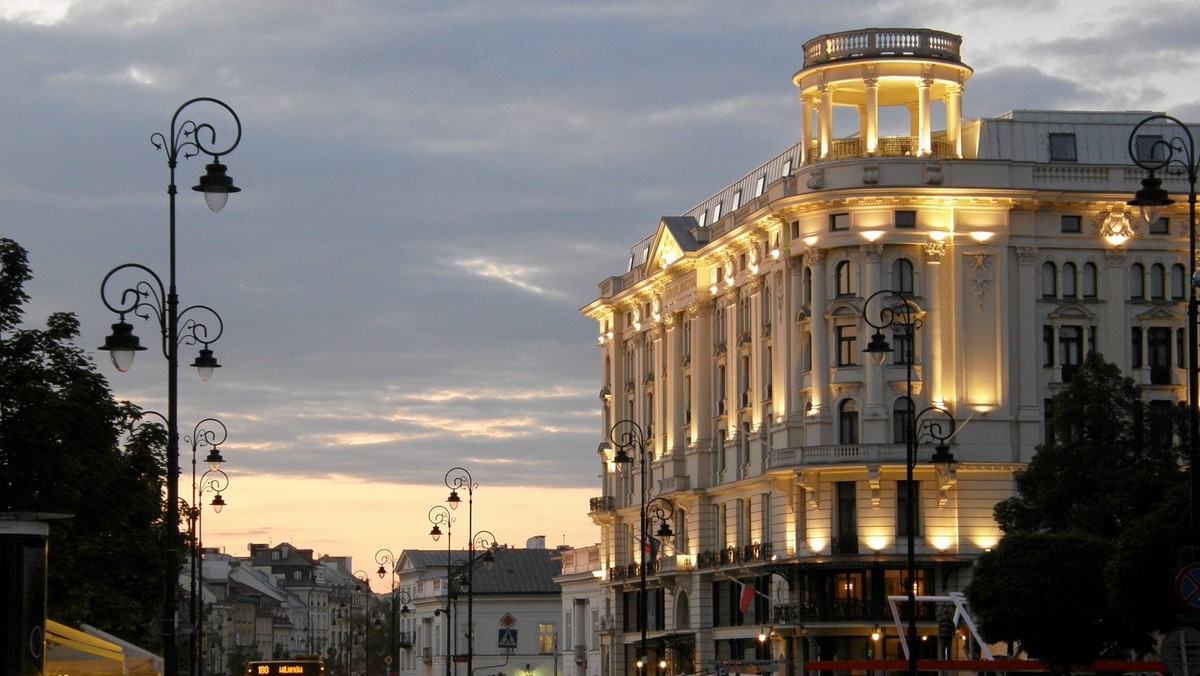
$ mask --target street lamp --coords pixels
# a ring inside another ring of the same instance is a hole
[[[191,444],[191,497],[189,515],[189,528],[193,549],[191,559],[190,591],[191,597],[190,612],[193,631],[190,672],[195,675],[201,675],[205,672],[202,651],[202,600],[198,601],[200,589],[198,583],[203,577],[203,569],[200,560],[202,556],[202,510],[201,496],[208,488],[217,492],[211,504],[218,514],[225,504],[220,492],[227,488],[228,478],[220,468],[224,460],[218,447],[227,439],[227,428],[219,419],[205,418],[196,424],[191,435],[184,440]],[[198,451],[209,448],[205,462],[208,468],[198,479],[196,465]]]
[[[371,591],[370,582],[365,571],[357,570],[352,574],[359,587],[359,590],[365,592],[364,599],[363,629],[364,645],[364,676],[371,676],[369,641],[371,626]]]
[[[215,513],[220,513],[226,504],[221,493],[228,488],[229,479],[224,471],[217,469],[207,471],[201,476],[195,489],[194,506],[191,512],[192,520],[191,527],[193,543],[192,566],[193,570],[192,583],[192,602],[191,606],[193,638],[194,675],[203,676],[204,672],[203,650],[204,644],[204,624],[203,599],[199,598],[203,590],[197,586],[197,582],[203,582],[203,568],[200,563],[202,556],[202,530],[203,496],[206,492],[216,493],[210,503]]]
[[[391,661],[395,660],[397,651],[396,616],[396,561],[394,554],[389,550],[385,548],[377,551],[375,557],[376,563],[380,564],[376,574],[382,579],[387,575],[386,565],[390,565],[392,578],[389,589],[391,593],[390,616],[390,640],[389,644],[390,650],[386,663],[386,672],[390,674],[391,670]]]
[[[674,514],[674,506],[667,498],[657,497],[648,501],[649,452],[646,447],[646,435],[636,422],[626,419],[617,422],[610,430],[608,436],[616,451],[613,462],[618,465],[632,465],[634,461],[630,451],[639,453],[640,469],[640,504],[639,521],[640,525],[641,561],[639,568],[639,585],[638,619],[641,634],[637,664],[639,670],[650,664],[647,657],[648,603],[647,571],[656,559],[658,539],[664,540],[673,536],[669,523]],[[650,530],[655,519],[662,523],[659,529],[652,537]]]
[[[483,560],[487,564],[491,559],[491,550],[496,544],[494,535],[487,531],[476,533],[473,529],[473,490],[479,486],[474,481],[469,471],[461,467],[453,467],[445,474],[445,485],[452,490],[446,501],[451,510],[456,510],[461,502],[458,489],[466,489],[468,496],[468,563],[466,572],[468,595],[467,642],[467,676],[473,676],[473,657],[474,637],[473,614],[473,569],[475,560],[475,550],[481,547],[487,550]]]
[[[442,534],[441,525],[445,524],[445,532],[447,540],[446,589],[447,598],[446,607],[446,647],[445,670],[446,676],[451,676],[452,664],[451,646],[452,638],[452,618],[450,614],[451,602],[451,573],[452,563],[451,542],[452,538],[451,525],[455,520],[449,508],[443,505],[436,505],[428,511],[429,521],[433,524],[430,531],[430,535],[435,542],[439,540]]]
[[[913,396],[913,370],[916,330],[922,326],[922,320],[914,314],[918,311],[904,293],[891,290],[881,290],[868,297],[863,306],[864,321],[875,330],[865,350],[879,366],[893,350],[883,334],[883,329],[892,328],[894,337],[898,334],[901,351],[900,357],[906,366],[906,408],[903,432],[906,450],[906,480],[904,490],[906,500],[905,521],[907,556],[907,579],[905,583],[909,612],[906,648],[909,676],[917,676],[917,608],[916,603],[917,577],[915,555],[915,533],[917,525],[917,503],[919,496],[914,483],[914,469],[917,462],[917,447],[921,439],[936,440],[937,444],[932,460],[941,475],[949,472],[950,467],[955,461],[947,442],[954,434],[956,422],[948,410],[939,405],[931,405],[917,412]],[[872,320],[870,311],[871,301],[881,297],[884,303],[878,312],[878,323]]]
[[[1149,224],[1157,221],[1163,209],[1173,203],[1159,178],[1154,175],[1157,171],[1167,172],[1174,168],[1185,171],[1188,186],[1189,283],[1187,318],[1188,359],[1188,460],[1190,469],[1191,543],[1194,550],[1200,550],[1200,488],[1198,440],[1200,436],[1200,365],[1198,361],[1197,332],[1198,312],[1196,257],[1196,217],[1197,179],[1200,163],[1191,131],[1182,121],[1169,115],[1155,114],[1144,119],[1135,126],[1128,140],[1129,155],[1136,165],[1149,173],[1142,181],[1142,187],[1127,204],[1138,207],[1144,220]],[[1140,133],[1147,124],[1174,126],[1177,134],[1169,139],[1160,134]]]
[[[164,522],[165,538],[164,606],[161,624],[164,676],[178,676],[177,630],[179,553],[179,516],[178,348],[182,344],[202,346],[193,364],[202,379],[206,381],[219,366],[209,346],[221,336],[222,323],[218,314],[207,306],[195,305],[180,310],[176,285],[176,192],[175,170],[181,153],[184,158],[203,153],[211,157],[206,174],[193,189],[204,193],[209,209],[219,213],[230,193],[240,191],[226,174],[220,158],[235,149],[241,138],[241,121],[229,105],[214,98],[202,97],[189,100],[179,107],[172,118],[169,135],[155,132],[150,139],[157,149],[165,150],[169,172],[168,196],[169,216],[169,270],[167,287],[150,268],[139,264],[125,264],[111,270],[102,281],[101,294],[104,304],[120,318],[100,349],[108,351],[115,367],[122,372],[131,368],[136,352],[145,349],[125,319],[127,314],[157,321],[161,334],[161,348],[168,365],[167,464],[166,468],[167,512]],[[198,123],[180,117],[188,107],[200,103],[216,104],[231,116],[235,127],[232,143],[218,146],[216,128],[210,123]],[[110,297],[107,287],[114,274],[130,270],[139,280]]]

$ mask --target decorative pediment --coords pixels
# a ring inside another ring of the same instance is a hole
[[[1136,316],[1139,321],[1176,321],[1182,318],[1181,314],[1171,306],[1155,305]]]
[[[661,269],[665,269],[677,261],[685,258],[699,250],[700,244],[692,231],[699,226],[694,217],[662,217],[650,245],[646,260],[644,273],[648,276]]]
[[[1087,307],[1081,304],[1072,303],[1057,306],[1049,315],[1050,320],[1077,321],[1096,321],[1096,315]]]

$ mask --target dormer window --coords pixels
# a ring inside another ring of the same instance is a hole
[[[1055,162],[1077,162],[1076,143],[1076,138],[1074,133],[1049,133],[1049,139],[1050,161]]]

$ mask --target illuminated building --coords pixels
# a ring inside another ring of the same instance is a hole
[[[804,66],[792,79],[800,93],[799,142],[681,215],[659,218],[653,233],[633,246],[625,273],[601,281],[598,298],[581,311],[597,322],[602,375],[601,493],[591,504],[591,517],[602,529],[601,557],[607,610],[602,622],[600,675],[798,670],[802,661],[902,656],[887,597],[905,595],[907,530],[914,532],[918,595],[944,595],[965,588],[973,559],[1000,538],[992,506],[1012,494],[1012,479],[1046,439],[1045,407],[1094,349],[1142,385],[1153,416],[1185,399],[1187,224],[1182,203],[1150,225],[1126,204],[1145,174],[1128,159],[1129,134],[1146,112],[1017,111],[992,119],[962,118],[964,88],[973,71],[961,61],[960,37],[925,29],[869,29],[823,36],[804,44]],[[958,464],[944,471],[931,465],[932,445],[919,445],[912,490],[906,490],[905,420],[928,406],[943,406],[958,423],[949,444]],[[894,359],[879,366],[864,354],[880,310],[863,302],[884,289],[908,299],[913,325],[888,329]],[[670,539],[653,547],[641,544],[647,500],[670,500]],[[618,463],[612,427],[632,420],[648,462]],[[919,656],[933,657],[938,646],[936,607],[921,607]],[[658,559],[647,565],[646,646],[638,624],[643,552],[654,549]],[[906,517],[909,494],[917,495],[915,521]],[[737,607],[746,588],[754,590],[746,613]],[[1167,175],[1167,188],[1178,194],[1182,178]],[[1137,143],[1153,147],[1154,126]],[[911,366],[894,357],[912,350]]]

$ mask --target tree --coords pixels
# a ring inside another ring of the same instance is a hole
[[[50,528],[48,571],[48,614],[55,619],[74,626],[85,622],[134,641],[147,643],[161,608],[165,567],[162,532],[165,433],[159,425],[135,426],[142,412],[130,403],[116,401],[90,358],[72,342],[79,336],[79,322],[73,314],[57,312],[49,316],[44,329],[22,328],[23,306],[29,300],[23,285],[32,278],[25,250],[12,240],[0,238],[0,510],[73,514],[73,518],[54,522]]]
[[[1053,397],[1048,423],[1053,441],[1041,446],[1025,471],[1016,476],[1016,495],[996,505],[995,516],[1005,535],[996,548],[981,555],[966,593],[985,640],[1016,642],[1031,656],[1063,668],[1089,663],[1103,655],[1146,654],[1152,647],[1151,633],[1169,628],[1175,620],[1169,595],[1172,581],[1186,551],[1185,530],[1177,527],[1180,499],[1186,504],[1186,473],[1182,471],[1180,448],[1171,445],[1181,429],[1176,419],[1152,421],[1138,386],[1098,353],[1089,354],[1065,390]]]
[[[1113,546],[1100,538],[1076,533],[1013,533],[1005,536],[994,549],[980,557],[971,583],[966,592],[980,632],[990,642],[1017,641],[1028,654],[1067,673],[1073,665],[1089,664],[1096,659],[1107,636],[1106,614],[1108,609],[1103,594],[1105,564]]]

